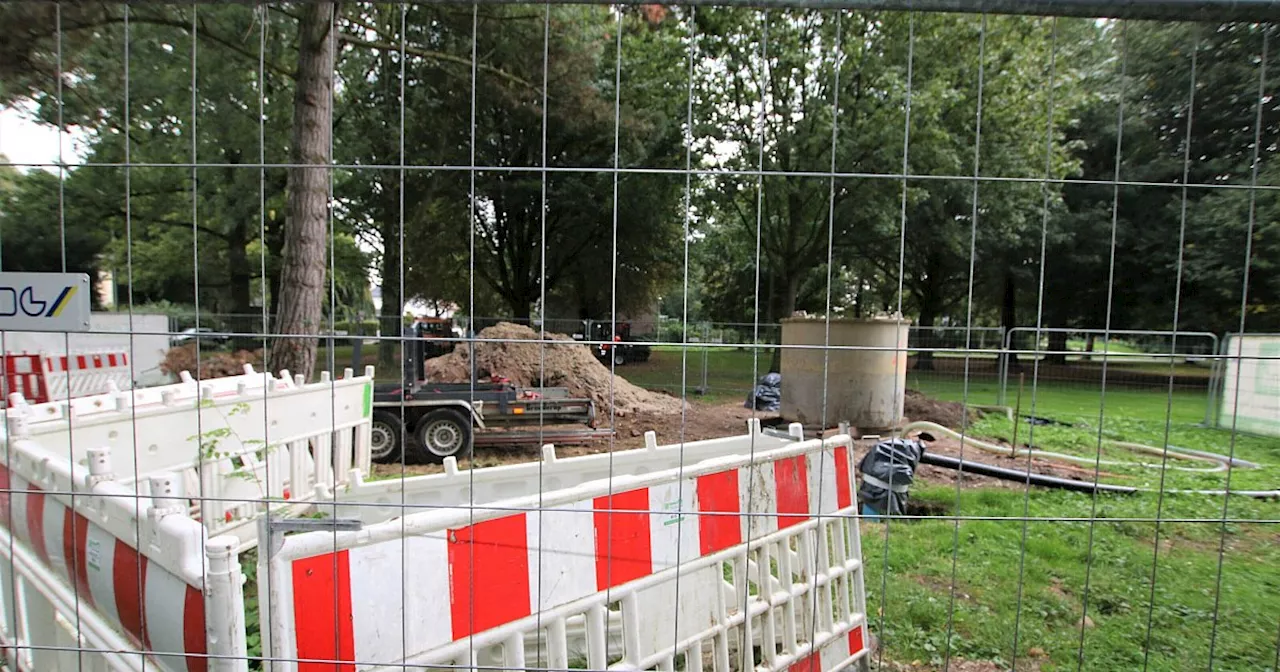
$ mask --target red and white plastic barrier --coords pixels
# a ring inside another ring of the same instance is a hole
[[[43,357],[38,354],[27,354],[8,354],[3,356],[3,366],[5,393],[4,398],[8,399],[11,394],[21,394],[24,398],[39,402],[47,401],[49,399],[43,367]]]
[[[40,403],[108,392],[112,389],[129,389],[132,385],[133,374],[128,351],[106,351],[80,352],[65,355],[57,355],[46,353],[10,353],[3,355],[3,365],[5,389],[4,399],[9,399],[12,394],[20,394],[28,403]]]
[[[14,491],[0,498],[0,519],[11,520],[16,538],[31,548],[42,563],[53,569],[58,578],[75,587],[81,603],[100,612],[105,619],[117,624],[138,644],[155,655],[167,653],[193,653],[183,662],[171,661],[170,667],[193,672],[207,670],[206,656],[204,601],[201,591],[139,554],[137,550],[65,505],[55,496],[46,495],[42,489],[0,466],[0,486]]]
[[[642,450],[558,460],[547,446],[543,463],[461,473],[450,460],[443,475],[366,484],[372,372],[314,384],[248,371],[241,377],[198,382],[35,405],[15,399],[0,437],[0,641],[8,670],[248,671],[239,549],[259,543],[259,595],[264,659],[271,670],[346,672],[402,669],[402,665],[564,669],[583,661],[591,669],[837,670],[866,660],[869,643],[850,437],[804,441],[797,425],[788,437],[762,431],[753,420],[745,436],[659,447],[651,434]],[[319,509],[332,517],[373,510],[353,523],[291,521],[285,526],[256,525],[270,498],[280,518]],[[282,529],[323,528],[285,536]]]
[[[244,669],[235,658],[244,656],[242,580],[235,557],[237,539],[226,537],[208,539],[201,525],[187,517],[175,502],[172,478],[157,477],[151,486],[156,495],[145,498],[113,481],[108,451],[95,451],[87,468],[58,459],[30,440],[6,436],[0,451],[0,597],[0,640],[10,669],[37,672],[86,669],[185,672]]]
[[[628,669],[671,668],[679,656],[693,669],[739,670],[838,669],[865,655],[865,608],[849,437],[832,439],[799,442],[757,454],[714,458],[691,466],[591,482],[530,497],[417,513],[356,532],[315,532],[272,540],[277,553],[260,555],[262,598],[276,605],[264,638],[271,654],[280,670],[334,669],[371,671],[385,666],[490,664],[509,669],[527,666],[528,639],[541,640],[551,668],[569,665],[567,630],[571,620],[585,623],[588,667],[600,670],[617,659]],[[752,644],[760,645],[764,660],[753,660]]]
[[[15,398],[5,412],[9,436],[34,440],[50,453],[86,466],[91,450],[109,449],[120,482],[136,483],[139,494],[147,495],[151,476],[176,473],[192,502],[194,516],[205,522],[211,534],[235,533],[247,547],[257,542],[252,522],[268,498],[283,502],[278,508],[292,508],[315,497],[318,485],[323,492],[342,487],[353,468],[367,472],[371,462],[369,437],[373,372],[357,377],[349,368],[342,379],[332,380],[325,372],[318,383],[306,384],[283,371],[279,378],[247,367],[244,375],[198,381],[184,374],[181,383],[36,404]]]
[[[747,434],[659,446],[654,432],[646,432],[644,448],[581,456],[565,459],[557,457],[554,446],[543,446],[541,461],[496,466],[469,470],[459,469],[455,457],[445,458],[444,472],[399,479],[365,480],[365,472],[352,471],[343,487],[319,494],[326,510],[336,517],[358,519],[367,525],[403,515],[407,506],[412,511],[451,506],[467,506],[562,489],[605,478],[612,474],[643,474],[692,464],[715,457],[756,454],[791,445],[803,436],[783,436],[762,430],[758,418],[746,422]]]

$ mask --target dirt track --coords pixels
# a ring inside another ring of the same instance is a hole
[[[766,421],[778,417],[770,413],[754,413],[737,402],[710,404],[691,400],[684,414],[634,414],[614,419],[615,436],[612,442],[600,441],[593,445],[556,447],[558,456],[569,457],[613,450],[625,450],[643,447],[645,431],[655,431],[660,445],[744,434],[747,420],[754,416]],[[918,480],[932,484],[954,485],[958,482],[961,487],[996,487],[1022,489],[1024,484],[985,477],[927,465],[920,467]],[[1026,469],[1026,459],[1009,459],[984,453],[967,444],[962,451],[959,441],[944,439],[931,443],[929,451],[1012,469]],[[928,420],[950,425],[963,414],[959,404],[938,401],[914,394],[907,405],[913,420]],[[475,466],[486,467],[539,460],[540,451],[535,448],[504,448],[477,448],[474,462]],[[1077,480],[1092,480],[1092,471],[1041,460],[1032,460],[1032,472]],[[404,466],[405,476],[442,472],[442,466],[433,464],[411,465]],[[401,474],[401,465],[375,465],[374,473],[383,478]],[[859,441],[856,453],[858,461],[870,449],[871,442]],[[472,460],[463,460],[459,467],[470,468]]]

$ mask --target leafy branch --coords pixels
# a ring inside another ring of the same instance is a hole
[[[244,439],[232,428],[230,418],[234,416],[248,414],[251,408],[247,402],[236,403],[225,413],[211,400],[201,400],[200,405],[201,409],[211,408],[226,422],[226,426],[210,429],[198,435],[190,435],[186,441],[199,441],[201,461],[216,461],[229,459],[235,468],[227,475],[255,483],[264,500],[275,499],[268,496],[266,486],[253,468],[247,467],[241,453],[232,452],[223,447],[223,441],[234,438],[240,446],[254,447],[253,453],[256,459],[261,461],[278,448],[280,444],[270,444],[260,439]]]

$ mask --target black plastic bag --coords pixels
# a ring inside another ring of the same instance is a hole
[[[914,476],[920,460],[926,449],[925,442],[934,440],[930,434],[922,434],[919,439],[894,438],[879,442],[863,458],[858,469],[861,479],[858,495],[863,506],[868,507],[878,514],[899,515],[905,512],[910,487],[914,481]]]
[[[752,410],[777,412],[780,408],[781,391],[780,387],[782,379],[780,373],[769,373],[759,379],[743,406]]]

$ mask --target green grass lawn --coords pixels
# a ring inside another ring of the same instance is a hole
[[[1245,671],[1274,670],[1280,627],[1280,527],[1264,521],[1280,520],[1280,503],[1234,497],[1225,503],[1228,523],[1223,525],[1224,498],[1198,495],[1087,495],[1039,489],[914,487],[912,497],[946,513],[937,518],[862,525],[870,620],[889,660],[921,663],[920,669],[939,669],[947,657],[993,661],[1002,669],[1083,670],[1197,670],[1212,669]],[[1019,426],[1019,442],[1062,452],[1095,457],[1103,440],[1102,457],[1131,463],[1104,467],[1123,484],[1159,488],[1162,471],[1138,466],[1134,454],[1106,447],[1105,439],[1163,445],[1167,426],[1169,445],[1234,454],[1265,465],[1261,470],[1231,470],[1231,488],[1280,488],[1280,441],[1196,426],[1205,418],[1205,391],[1112,385],[1104,393],[1097,384],[1027,381],[1022,394],[1022,412],[1051,417],[1075,426]],[[620,373],[637,384],[678,394],[685,370],[684,388],[692,399],[703,380],[703,349],[658,349],[649,363],[627,366]],[[743,399],[752,382],[752,352],[726,349],[706,350],[708,400]],[[963,379],[911,371],[907,386],[937,398],[983,405],[997,403],[998,383],[994,377]],[[1218,489],[1226,487],[1227,475],[1165,471],[1165,488]],[[973,436],[1011,440],[1014,422],[993,413],[969,428]],[[757,371],[768,371],[769,351],[760,350]]]
[[[1211,669],[1241,671],[1275,670],[1280,625],[1280,526],[1280,503],[1183,494],[1090,495],[1035,489],[916,485],[911,497],[943,512],[940,517],[862,525],[869,618],[886,656],[897,663],[920,662],[918,669],[939,669],[946,658],[994,661],[1002,669],[1078,670],[1198,670]],[[1097,383],[1033,381],[1028,373],[1021,400],[1022,412],[1053,418],[1074,426],[1019,426],[1019,443],[1086,456],[1101,456],[1130,464],[1104,467],[1117,483],[1159,488],[1162,471],[1138,466],[1134,455],[1106,446],[1106,439],[1163,445],[1167,430],[1170,445],[1235,454],[1264,465],[1263,470],[1231,470],[1233,488],[1280,488],[1280,441],[1201,427],[1207,401],[1205,390],[1180,387],[1170,396],[1164,383],[1143,388],[1110,383],[1104,394]],[[757,376],[769,370],[770,350],[656,348],[649,362],[623,366],[618,373],[638,385],[713,402],[742,401]],[[997,403],[999,385],[992,375],[971,377],[967,387],[960,376],[910,371],[907,386],[937,398],[986,405]],[[1206,474],[1165,470],[1165,488],[1218,489],[1226,486],[1227,473]],[[1012,439],[1014,423],[995,413],[982,418],[968,431],[978,437]],[[1167,365],[1145,363],[1125,365],[1113,360],[1113,369],[1168,373]],[[334,354],[339,369],[350,364],[351,348],[339,346]],[[1178,365],[1180,377],[1205,370]],[[1008,402],[1013,403],[1018,384],[1011,383]],[[372,358],[376,348],[366,345],[366,357]]]

